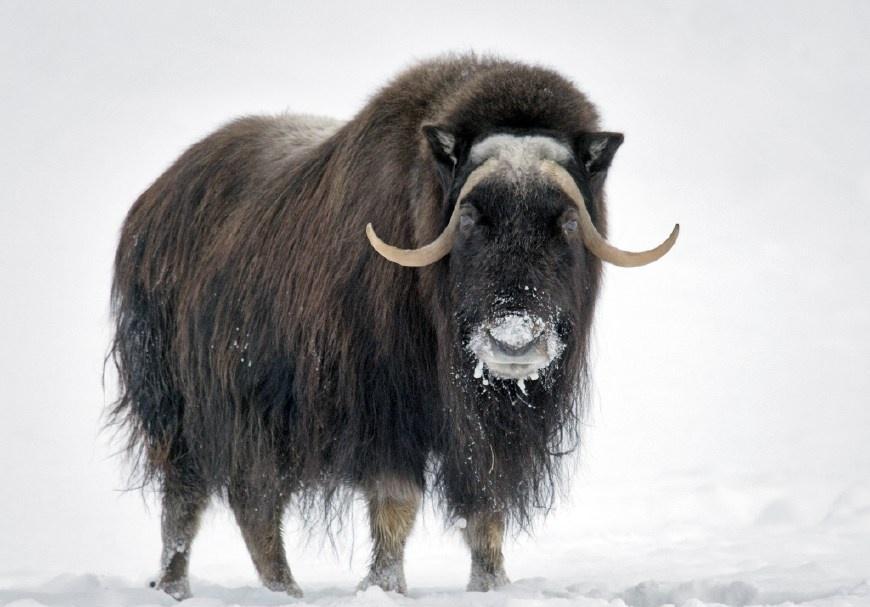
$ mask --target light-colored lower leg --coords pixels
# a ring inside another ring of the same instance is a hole
[[[467,587],[468,591],[487,591],[508,584],[509,580],[505,574],[502,548],[505,528],[503,514],[491,512],[475,513],[468,517],[464,531],[465,540],[470,549],[472,559],[470,579]]]
[[[368,574],[359,585],[360,590],[373,585],[380,587],[384,590],[405,593],[407,589],[403,565],[405,544],[414,524],[421,500],[421,490],[414,482],[393,477],[383,477],[375,481],[365,489],[368,502],[370,525],[373,543],[372,563]]]

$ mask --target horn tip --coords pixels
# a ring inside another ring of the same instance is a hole
[[[372,223],[368,222],[365,227],[365,232],[368,239],[370,243],[374,244],[377,242],[381,242],[375,231],[373,227]]]

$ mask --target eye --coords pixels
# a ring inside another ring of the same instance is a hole
[[[459,219],[459,230],[464,234],[468,234],[475,226],[477,219],[477,212],[473,209],[469,209],[462,212]]]
[[[567,234],[571,234],[577,231],[579,225],[576,216],[569,215],[563,218],[561,225],[562,230]]]

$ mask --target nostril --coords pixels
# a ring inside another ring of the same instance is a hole
[[[529,352],[532,348],[536,346],[540,339],[540,336],[535,337],[530,341],[525,342],[509,341],[502,341],[489,332],[489,338],[494,348],[512,356],[520,356]]]

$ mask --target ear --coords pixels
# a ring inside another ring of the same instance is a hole
[[[449,191],[453,176],[457,163],[457,147],[456,136],[446,128],[434,125],[426,125],[422,127],[423,132],[427,139],[436,162],[436,167],[441,182],[445,192]]]
[[[617,150],[623,142],[625,136],[621,133],[603,132],[582,133],[575,139],[575,149],[578,158],[583,164],[590,176],[595,177],[603,177],[607,171]]]

